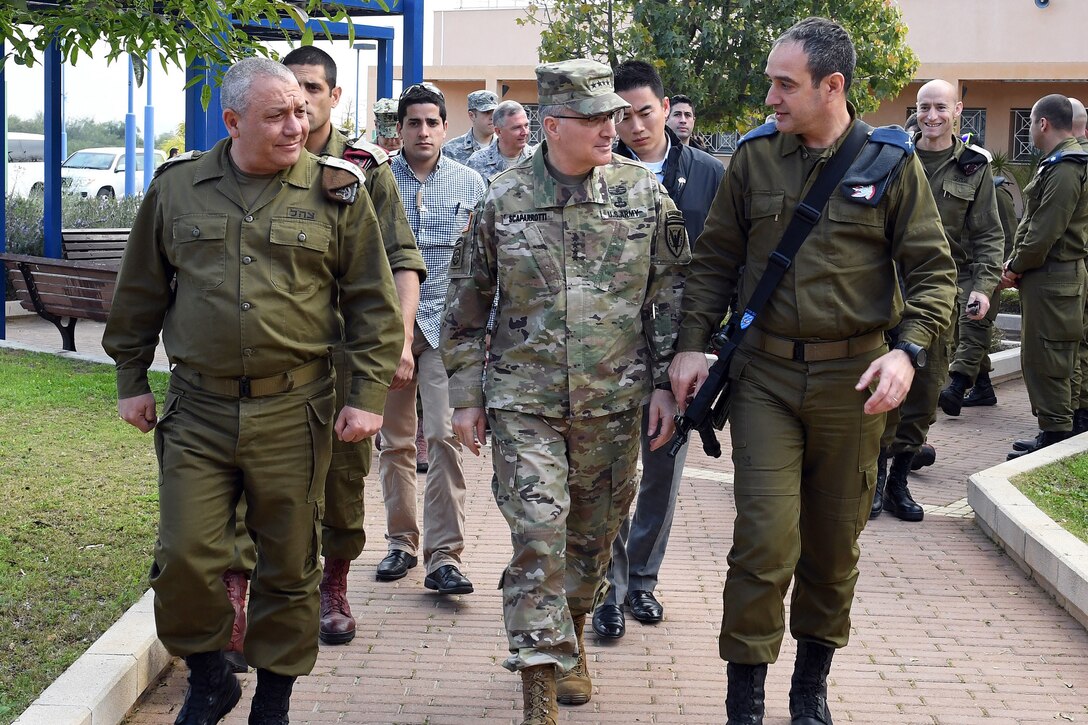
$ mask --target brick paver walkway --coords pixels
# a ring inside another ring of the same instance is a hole
[[[1023,385],[1018,381],[998,386],[998,407],[966,410],[958,419],[940,416],[930,436],[938,451],[937,464],[912,476],[912,491],[929,509],[924,523],[906,524],[885,515],[870,523],[862,537],[863,554],[850,645],[836,656],[830,680],[831,705],[837,723],[935,724],[1088,722],[1088,633],[977,529],[965,503],[967,475],[1002,461],[1012,439],[1035,433]],[[379,487],[372,474],[367,486],[367,520],[371,541],[350,574],[350,602],[358,622],[357,638],[347,646],[323,646],[314,673],[296,684],[292,723],[443,724],[520,722],[520,681],[498,665],[506,654],[497,581],[509,554],[509,532],[490,494],[490,462],[487,456],[465,460],[469,486],[465,571],[477,586],[474,594],[444,599],[424,589],[422,566],[394,584],[374,581],[374,568],[385,552],[381,535],[385,523]],[[716,646],[722,587],[734,515],[729,458],[713,460],[693,450],[689,458],[658,594],[667,611],[664,623],[646,627],[628,617],[627,637],[612,645],[587,637],[596,692],[590,704],[561,710],[561,723],[724,723],[725,673]],[[184,665],[174,664],[129,715],[129,725],[172,724],[185,691]],[[768,678],[768,725],[788,724],[787,694],[794,653],[789,637]],[[256,675],[245,675],[243,701],[224,723],[243,725]],[[95,325],[82,323],[81,351],[93,352]],[[9,325],[9,339],[28,341],[30,324]],[[59,348],[59,334],[44,325],[44,349]]]

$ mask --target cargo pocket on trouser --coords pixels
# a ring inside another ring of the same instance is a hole
[[[325,478],[331,462],[333,430],[331,421],[336,408],[332,389],[326,389],[306,401],[307,419],[311,437],[312,457],[312,473],[307,495],[307,502],[323,503]]]
[[[1043,338],[1040,342],[1038,366],[1038,372],[1046,377],[1057,378],[1070,378],[1077,363],[1079,341],[1073,340],[1054,340]]]
[[[169,429],[173,422],[173,418],[180,408],[180,403],[184,394],[170,387],[167,394],[162,415],[158,419],[154,432],[154,444],[158,463],[159,485],[162,486],[164,466],[163,462],[164,452],[164,439],[165,431]]]

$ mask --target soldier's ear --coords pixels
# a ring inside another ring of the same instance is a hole
[[[236,139],[239,135],[239,115],[232,109],[225,109],[223,112],[223,119],[224,125],[231,137]]]

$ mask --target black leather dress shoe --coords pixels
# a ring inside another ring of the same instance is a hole
[[[630,590],[627,595],[625,601],[636,620],[645,623],[657,623],[663,620],[663,607],[656,599],[652,592],[644,590]]]
[[[606,639],[618,639],[623,637],[625,633],[625,617],[622,609],[619,605],[605,603],[597,607],[592,618],[592,625],[595,633],[600,637]]]
[[[453,565],[444,565],[425,577],[424,584],[427,589],[436,590],[441,594],[465,594],[474,592],[474,588],[470,580],[466,577]]]
[[[379,564],[377,568],[376,579],[380,581],[393,581],[404,577],[410,568],[417,566],[417,557],[402,550],[391,550],[388,554]]]

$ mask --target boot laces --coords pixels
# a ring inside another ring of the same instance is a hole
[[[535,671],[530,674],[529,680],[525,685],[527,691],[529,710],[533,718],[540,718],[545,721],[550,711],[550,702],[547,672],[542,671]]]

